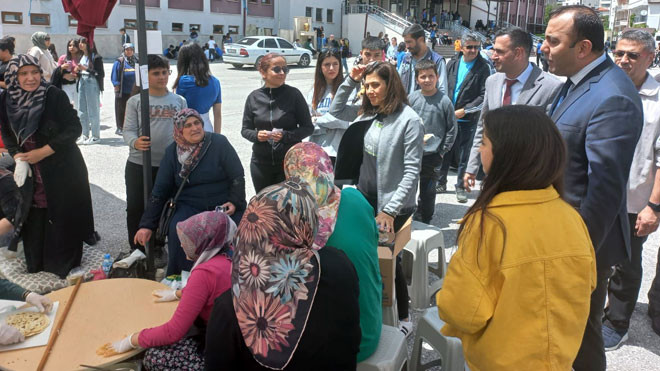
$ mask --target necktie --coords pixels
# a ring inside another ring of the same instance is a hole
[[[511,80],[506,78],[505,82],[506,86],[502,102],[502,106],[507,106],[511,104],[511,86],[519,81],[516,79]]]
[[[563,101],[572,85],[572,80],[571,82],[570,77],[564,84],[560,92],[555,105],[554,105],[552,109],[551,114],[553,114],[557,107],[561,106],[560,105]]]

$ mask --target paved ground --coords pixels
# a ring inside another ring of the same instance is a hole
[[[96,228],[102,236],[104,244],[111,250],[128,249],[126,238],[124,169],[128,151],[121,138],[115,135],[114,100],[108,73],[105,84],[107,90],[102,99],[102,139],[100,144],[81,147],[89,170],[93,194]],[[646,296],[655,268],[656,256],[660,242],[657,233],[651,236],[645,245],[644,262],[645,275],[637,307],[633,317],[629,341],[619,350],[608,353],[608,370],[651,370],[660,368],[660,339],[650,328],[650,322],[646,314],[648,300]],[[212,73],[221,80],[223,91],[223,131],[237,151],[244,166],[248,164],[251,152],[250,143],[241,137],[240,130],[244,103],[248,94],[261,85],[260,75],[253,68],[238,70],[228,65],[212,64]],[[471,195],[470,204],[457,204],[455,196],[451,193],[437,196],[436,213],[432,223],[443,229],[448,256],[454,250],[450,247],[455,245],[456,222],[465,212],[476,195]],[[293,68],[287,80],[289,84],[300,89],[305,95],[312,88],[314,67],[309,68]],[[248,198],[254,195],[249,170],[245,172]],[[432,352],[424,351],[424,358],[434,357]],[[416,323],[419,313],[413,311],[412,316]],[[455,180],[455,176],[450,178],[450,191]],[[106,72],[111,70],[111,64],[105,63]],[[173,65],[172,82],[176,74],[176,69]],[[412,346],[412,337],[408,343]]]

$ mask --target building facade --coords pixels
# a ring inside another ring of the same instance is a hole
[[[500,4],[499,14],[498,19],[500,24],[505,25],[511,25],[519,27],[529,32],[536,34],[540,34],[545,32],[544,18],[546,2],[545,0],[514,0],[510,2],[504,2]]]

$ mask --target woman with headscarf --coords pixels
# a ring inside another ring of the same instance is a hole
[[[205,360],[207,370],[355,370],[360,340],[358,293],[358,279],[353,265],[344,253],[332,247],[315,248],[314,243],[318,228],[317,205],[308,185],[296,177],[266,188],[252,199],[238,229],[232,267],[232,288],[216,299],[207,328]]]
[[[9,88],[0,94],[0,129],[5,146],[16,162],[15,177],[18,187],[33,187],[30,199],[23,200],[31,205],[21,233],[23,240],[28,273],[47,271],[64,278],[72,268],[80,266],[83,240],[93,235],[93,218],[91,198],[87,169],[83,158],[75,142],[81,131],[77,114],[69,102],[69,98],[64,92],[45,81],[37,59],[28,55],[19,55],[10,61],[5,76]]]
[[[186,256],[194,265],[184,290],[159,290],[152,292],[158,302],[180,301],[173,316],[167,323],[154,328],[144,329],[116,342],[103,346],[113,354],[123,353],[138,347],[149,348],[145,353],[143,364],[147,370],[199,370],[203,369],[204,328],[209,319],[215,299],[231,287],[231,267],[232,241],[236,231],[236,225],[228,215],[220,211],[210,211],[195,215],[177,224],[176,230],[181,242],[180,248]],[[193,336],[187,336],[194,325],[203,333]]]
[[[115,97],[115,118],[117,128],[114,134],[123,135],[123,127],[127,101],[131,96],[136,81],[135,70],[137,59],[134,54],[134,46],[130,43],[123,44],[123,53],[116,60],[113,65],[111,76],[111,80],[114,87]]]
[[[48,48],[51,44],[50,35],[44,32],[35,32],[31,37],[31,41],[33,45],[28,51],[27,54],[34,57],[38,60],[38,65],[41,67],[44,80],[50,82],[52,74],[57,67],[57,64]]]
[[[309,142],[295,144],[287,153],[284,159],[284,171],[287,179],[298,177],[308,183],[318,205],[317,211],[319,228],[314,243],[314,248],[321,248],[325,246],[332,246],[344,252],[354,265],[359,279],[360,324],[362,336],[357,361],[361,362],[373,354],[378,345],[382,324],[382,285],[378,257],[378,229],[375,221],[373,208],[359,191],[354,188],[340,189],[334,185],[334,174],[331,159],[320,145]]]
[[[209,211],[221,207],[237,224],[243,214],[246,205],[244,171],[236,151],[224,135],[203,131],[203,118],[193,109],[185,108],[175,114],[173,136],[175,142],[168,146],[162,159],[149,202],[140,222],[139,229],[134,238],[135,243],[145,246],[157,228],[161,212],[169,199],[174,197],[186,177],[187,179],[176,202],[176,209],[170,221],[168,235],[168,262],[166,275],[180,274],[182,270],[190,271],[192,264],[179,248],[180,241],[175,230],[176,223],[204,211]]]

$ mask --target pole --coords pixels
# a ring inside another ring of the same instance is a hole
[[[141,84],[140,91],[140,113],[141,131],[140,135],[150,137],[150,118],[148,81],[143,81],[149,74],[140,72],[148,69],[148,59],[146,35],[145,8],[145,0],[136,0],[136,16],[138,31],[138,37],[139,63],[141,71],[137,71],[140,75],[140,80]],[[147,209],[152,186],[151,149],[142,152],[144,209]],[[154,254],[154,239],[152,233],[152,238],[147,244],[145,248],[147,259],[147,267],[146,278],[151,279],[155,279]]]

